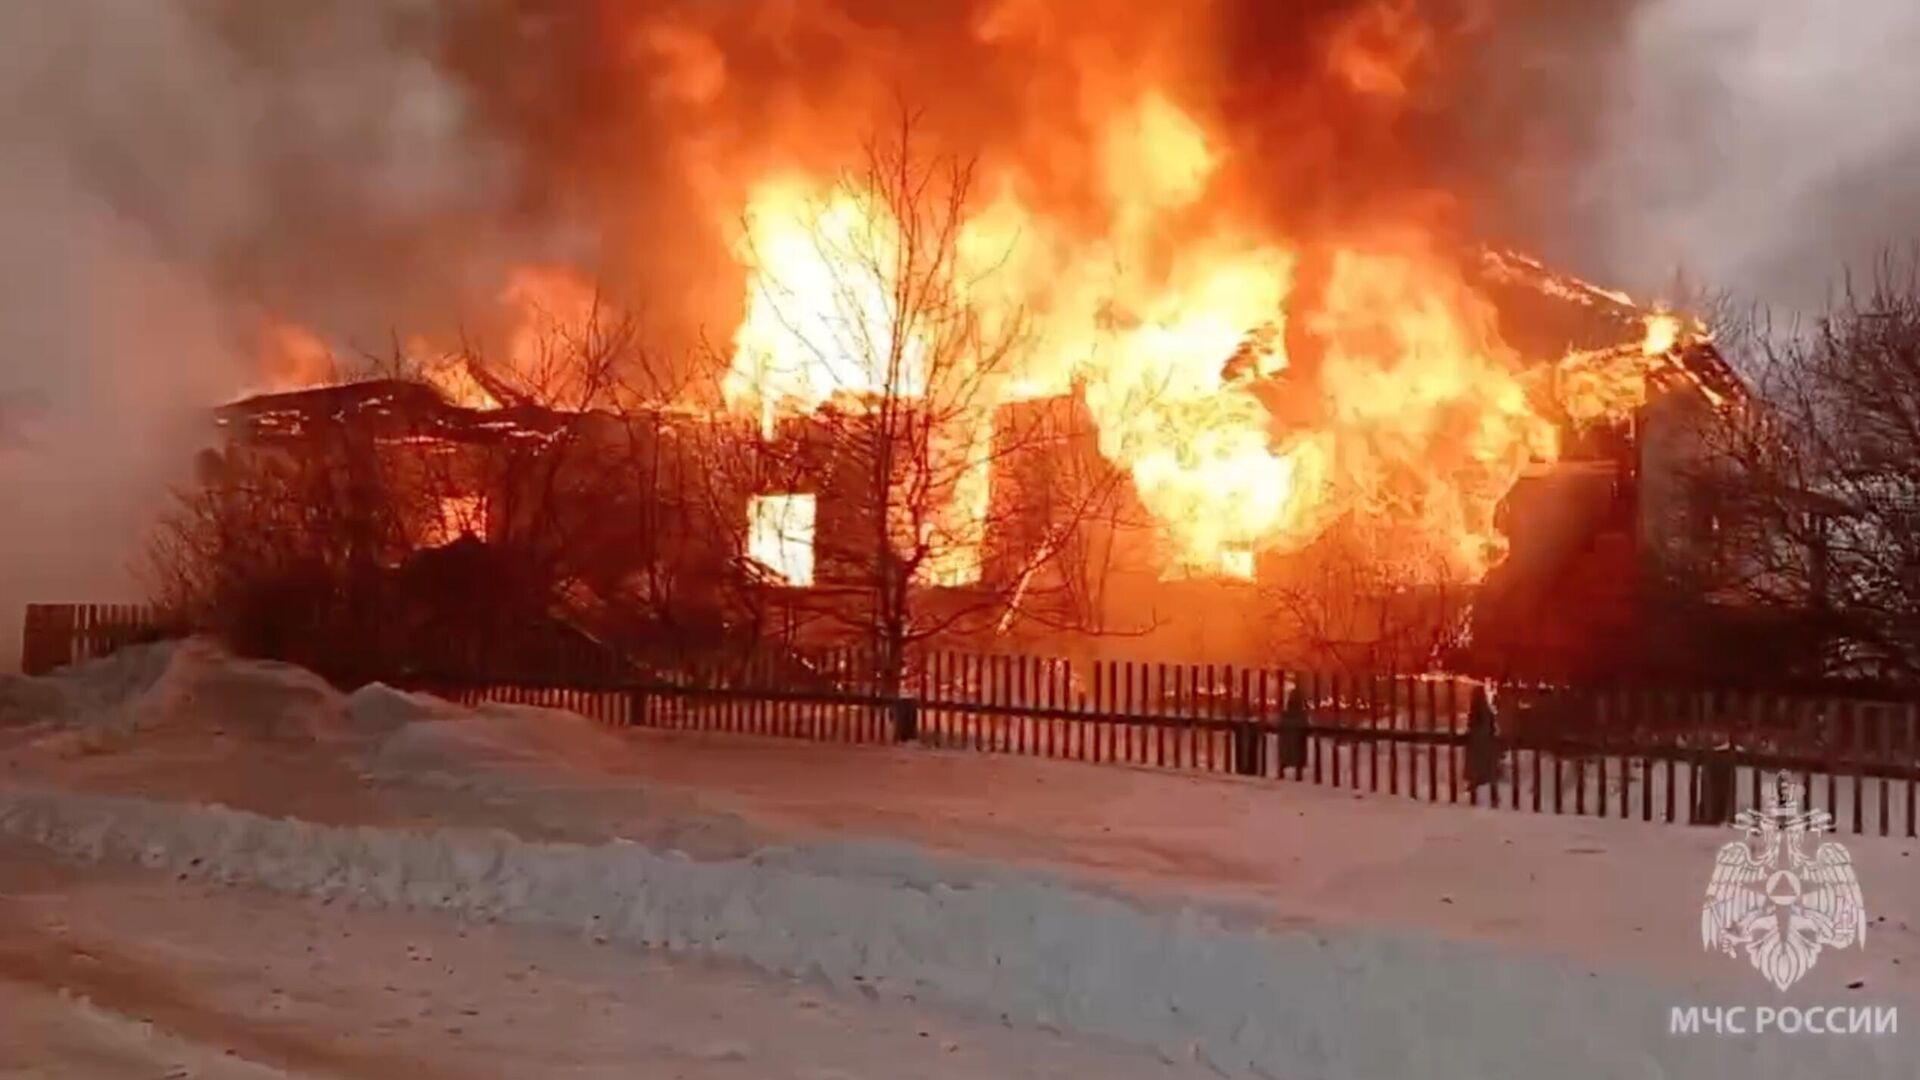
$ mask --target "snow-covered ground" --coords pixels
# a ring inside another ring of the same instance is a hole
[[[1699,899],[1726,831],[1428,805],[1300,785],[928,750],[606,730],[571,714],[500,705],[470,711],[377,687],[343,697],[294,669],[236,662],[192,644],[132,652],[53,680],[0,682],[0,835],[106,865],[143,864],[192,881],[228,881],[370,911],[421,908],[564,931],[625,947],[714,956],[855,993],[1135,1044],[1145,1060],[1199,1061],[1228,1074],[1294,1078],[1909,1075],[1920,1054],[1915,916],[1920,880],[1913,842],[1848,837],[1871,921],[1866,948],[1827,952],[1804,981],[1782,996],[1741,963],[1700,950]],[[1902,1031],[1877,1037],[1676,1037],[1667,1031],[1672,1006],[1900,1006]]]
[[[638,954],[587,938],[384,910],[359,910],[174,879],[150,872],[56,864],[46,854],[0,843],[0,1074],[67,1080],[184,1077],[233,1080],[299,1077],[578,1078],[885,1080],[903,1076],[984,1080],[1017,1076],[1165,1080],[1211,1074],[1193,1065],[1174,1065],[1118,1047],[954,1015],[919,1005],[662,953]]]

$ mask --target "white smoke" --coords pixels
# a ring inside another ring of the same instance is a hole
[[[405,254],[427,242],[449,217],[500,199],[510,167],[502,151],[470,133],[462,89],[436,67],[440,44],[434,8],[417,0],[322,0],[294,5],[185,0],[67,0],[0,5],[0,338],[0,491],[7,517],[0,529],[0,671],[17,664],[22,604],[34,600],[128,600],[139,595],[133,575],[147,527],[205,431],[206,407],[251,387],[248,349],[259,313],[296,293],[320,306],[299,315],[344,326],[376,315],[353,304],[390,303],[409,286]]]
[[[1605,92],[1611,104],[1601,161],[1583,174],[1585,209],[1600,229],[1598,273],[1645,291],[1660,292],[1680,271],[1697,284],[1726,290],[1790,314],[1818,311],[1845,264],[1864,270],[1882,252],[1920,240],[1920,78],[1920,5],[1911,0],[1852,0],[1838,4],[1804,0],[1649,0],[1635,12],[1621,68]]]

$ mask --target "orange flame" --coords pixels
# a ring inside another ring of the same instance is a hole
[[[905,334],[897,341],[890,285],[883,273],[897,261],[898,225],[869,193],[781,178],[755,188],[745,214],[746,229],[736,252],[752,272],[745,317],[734,335],[735,359],[721,386],[726,400],[737,408],[759,409],[766,423],[780,411],[809,412],[837,396],[887,393],[916,398],[925,391],[925,343]]]
[[[596,285],[569,266],[531,265],[513,269],[500,295],[500,303],[512,320],[507,342],[504,368],[491,371],[515,392],[541,405],[582,410],[597,405],[608,392],[612,372],[599,369],[610,344],[613,314]]]
[[[474,359],[464,353],[437,351],[425,338],[416,337],[408,341],[406,354],[409,368],[413,374],[434,388],[445,400],[454,405],[475,410],[495,410],[503,404],[479,379],[473,372]]]
[[[487,535],[487,505],[483,495],[443,495],[436,500],[433,514],[420,523],[418,544],[422,548],[446,547],[466,537],[483,538]]]
[[[1569,419],[1580,425],[1619,420],[1647,401],[1650,377],[1658,370],[1677,370],[1671,359],[1676,350],[1704,337],[1704,329],[1671,313],[1656,312],[1644,317],[1645,331],[1641,341],[1604,349],[1569,353],[1550,372],[1556,382],[1557,398]],[[1715,405],[1719,403],[1717,392],[1706,386],[1698,387]]]
[[[1015,400],[1075,394],[1097,425],[1099,452],[1125,475],[1153,520],[1166,572],[1251,578],[1265,555],[1300,552],[1344,522],[1369,533],[1368,551],[1407,561],[1413,580],[1477,581],[1506,549],[1494,512],[1524,468],[1559,456],[1561,429],[1625,416],[1693,333],[1676,318],[1656,316],[1642,341],[1559,357],[1523,356],[1500,337],[1490,305],[1427,235],[1388,210],[1362,225],[1310,202],[1296,215],[1316,229],[1289,235],[1258,184],[1279,176],[1287,194],[1317,182],[1346,126],[1403,114],[1450,32],[1428,25],[1416,0],[1361,0],[1292,21],[1320,51],[1277,114],[1299,122],[1298,155],[1218,87],[1204,50],[1229,25],[1224,10],[990,0],[965,21],[969,57],[1011,61],[980,79],[981,99],[1016,115],[1003,121],[931,87],[934,109],[989,149],[932,301],[958,313],[975,339],[1011,341],[1006,354],[967,353],[900,306],[914,301],[899,268],[916,266],[917,222],[896,220],[883,193],[835,179],[851,128],[872,119],[877,87],[920,66],[944,79],[952,69],[854,20],[817,25],[802,6],[774,1],[623,15],[620,47],[649,61],[633,80],[669,146],[664,153],[718,221],[740,226],[730,242],[745,279],[719,390],[726,407],[774,432],[776,420],[900,397],[943,419],[923,468],[943,477],[933,505],[891,524],[899,543],[924,547],[923,581],[956,586],[979,580],[995,407]],[[569,408],[593,405],[593,387],[555,381],[591,344],[607,312],[590,282],[565,267],[522,267],[498,298],[509,330],[501,364],[478,373],[464,361],[415,361],[452,399],[485,407],[521,395]],[[760,561],[787,581],[812,580],[775,541],[792,506],[756,503],[748,518]],[[827,75],[804,59],[851,42],[874,67]],[[822,39],[782,57],[760,56],[766,22]],[[1596,308],[1625,299],[1560,280],[1566,298]]]
[[[333,351],[319,336],[305,326],[269,317],[261,328],[257,349],[259,368],[267,393],[279,393],[329,384],[338,378],[338,370]]]
[[[1328,412],[1317,437],[1333,465],[1332,477],[1322,489],[1317,525],[1331,513],[1350,512],[1407,530],[1416,550],[1441,553],[1448,578],[1476,581],[1504,553],[1504,539],[1494,526],[1495,507],[1528,461],[1550,459],[1557,451],[1553,425],[1537,413],[1520,378],[1521,359],[1497,338],[1492,311],[1456,274],[1421,256],[1343,251],[1336,253],[1324,304],[1311,323],[1327,347],[1321,374]]]
[[[1680,342],[1683,331],[1682,322],[1678,317],[1669,313],[1657,313],[1646,317],[1646,334],[1641,347],[1642,355],[1649,357],[1660,356],[1669,352]]]
[[[1094,232],[1032,209],[1009,182],[969,218],[958,240],[956,290],[984,326],[1029,321],[1033,338],[994,379],[983,411],[1000,401],[1078,390],[1098,426],[1101,451],[1130,473],[1139,497],[1158,523],[1169,571],[1248,577],[1257,552],[1299,550],[1344,516],[1404,538],[1406,550],[1440,558],[1420,574],[1477,581],[1506,550],[1494,510],[1525,466],[1558,456],[1558,436],[1529,363],[1500,340],[1493,310],[1451,264],[1405,238],[1334,250],[1318,297],[1295,297],[1296,250],[1245,224],[1215,195],[1223,152],[1199,121],[1157,92],[1111,118],[1101,139],[1106,219]],[[723,386],[730,405],[763,416],[806,413],[845,393],[920,395],[945,376],[924,342],[896,332],[892,267],[903,239],[872,193],[784,176],[754,189],[740,251],[749,271],[748,301]],[[1576,356],[1554,366],[1577,420],[1617,417],[1644,398],[1644,366]],[[1284,343],[1290,307],[1318,361],[1295,379]],[[1678,321],[1655,320],[1635,356],[1663,353],[1678,337]],[[953,492],[945,527],[984,513],[985,500],[972,490]]]

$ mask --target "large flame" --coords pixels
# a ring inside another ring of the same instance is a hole
[[[896,335],[891,282],[885,276],[898,257],[898,225],[871,194],[784,178],[757,187],[744,214],[745,227],[737,252],[744,263],[757,269],[750,283],[745,317],[735,334],[735,363],[723,382],[723,392],[734,405],[751,404],[768,418],[783,410],[810,411],[843,394],[893,393],[914,398],[925,392],[924,343],[905,330]]]
[[[1667,352],[1679,335],[1678,323],[1654,322],[1644,347],[1532,364],[1500,339],[1492,307],[1418,235],[1391,234],[1331,249],[1313,295],[1295,295],[1299,248],[1256,227],[1218,188],[1225,152],[1199,121],[1163,94],[1151,93],[1112,116],[1099,140],[1103,208],[1094,228],[1037,211],[1008,179],[966,221],[957,238],[951,296],[987,327],[1025,321],[1032,333],[983,384],[982,416],[1005,400],[1078,391],[1098,426],[1101,452],[1126,470],[1159,527],[1168,570],[1251,577],[1254,552],[1299,550],[1344,517],[1391,537],[1422,578],[1477,581],[1506,550],[1495,508],[1528,463],[1552,460],[1559,450],[1552,403],[1536,372],[1560,372],[1561,409],[1579,423],[1622,414],[1644,398],[1643,366],[1619,358]],[[770,416],[811,412],[841,393],[923,395],[949,378],[981,376],[971,359],[945,354],[920,338],[889,274],[908,240],[876,194],[825,175],[808,181],[782,174],[753,189],[739,252],[749,271],[746,311],[723,388],[732,406]],[[941,516],[963,554],[940,554],[943,565],[977,565],[978,531],[954,526],[985,509],[984,468],[977,487],[954,491]],[[1288,338],[1311,343],[1312,370],[1291,371]],[[1349,78],[1386,80],[1351,55]],[[957,432],[948,443],[976,447],[979,440]]]
[[[1342,527],[1362,531],[1366,550],[1407,565],[1395,580],[1474,582],[1504,554],[1495,509],[1525,468],[1558,457],[1562,433],[1629,413],[1700,330],[1668,315],[1651,319],[1644,340],[1550,356],[1525,355],[1502,337],[1491,308],[1436,227],[1436,201],[1405,171],[1434,72],[1481,19],[1479,6],[1364,0],[1309,5],[981,0],[875,9],[743,0],[708,5],[594,5],[609,52],[593,113],[629,118],[646,139],[557,137],[593,159],[577,162],[580,199],[604,219],[595,258],[650,269],[639,289],[650,306],[697,309],[699,340],[719,326],[728,351],[718,395],[771,438],[781,417],[907,416],[927,445],[901,490],[930,504],[892,511],[895,542],[918,551],[921,580],[957,586],[980,578],[997,408],[1015,401],[1074,394],[1095,422],[1099,452],[1124,474],[1153,523],[1164,572],[1254,578],[1262,555],[1296,553]],[[410,364],[453,400],[482,408],[528,400],[577,409],[601,404],[604,387],[571,365],[605,354],[611,311],[589,275],[568,266],[524,266],[493,282],[492,362],[426,339],[408,346]],[[905,98],[935,149],[979,151],[954,230],[933,229],[900,197],[940,199],[917,174],[848,179],[874,126]],[[1593,307],[1625,300],[1513,258],[1500,266],[1560,290],[1559,299]],[[768,503],[750,519],[768,564],[787,574]],[[269,352],[300,380],[315,350],[292,337]]]

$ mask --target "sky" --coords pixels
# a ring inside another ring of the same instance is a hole
[[[1905,250],[1920,237],[1920,4],[1910,0],[1660,0],[1640,7],[1633,16],[1596,159],[1585,172],[1567,213],[1589,223],[1563,240],[1596,274],[1642,290],[1658,290],[1680,269],[1696,282],[1789,313],[1818,311],[1844,265],[1867,266],[1888,249]]]

